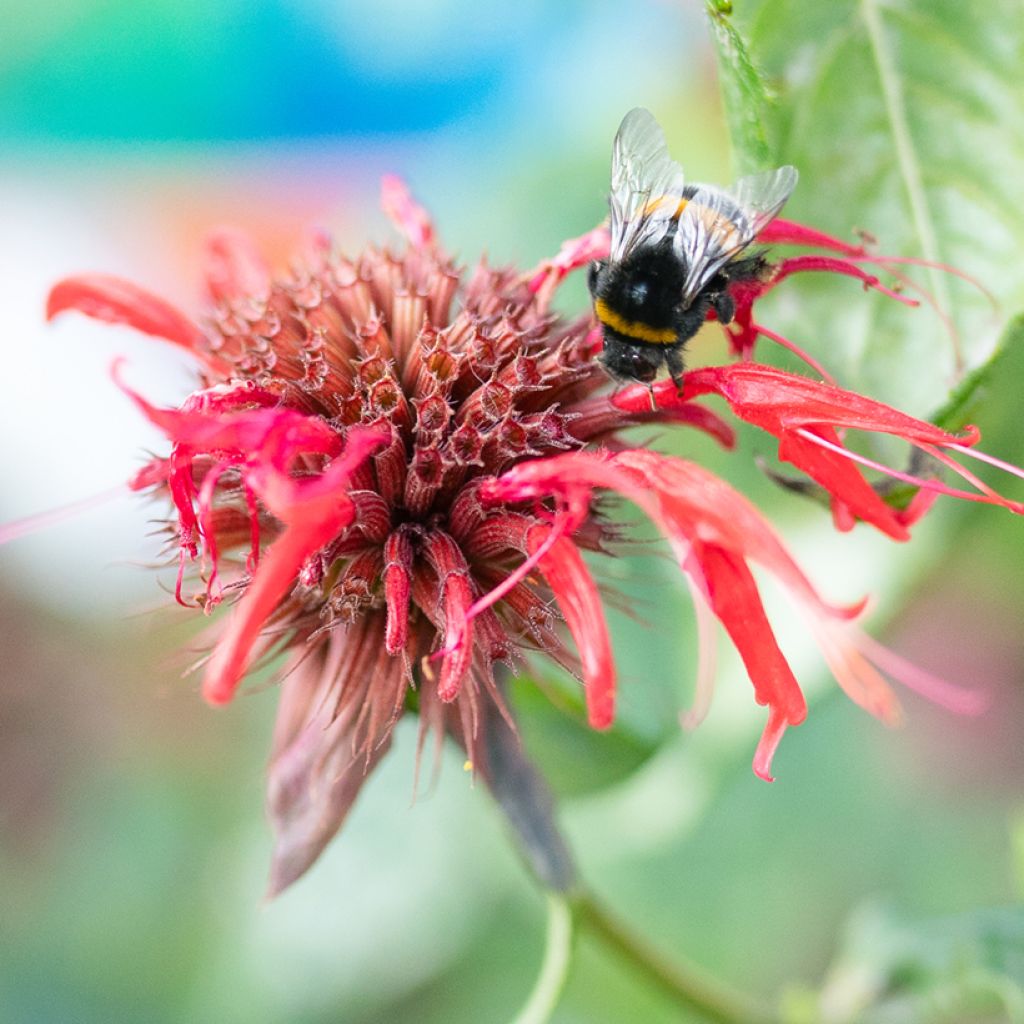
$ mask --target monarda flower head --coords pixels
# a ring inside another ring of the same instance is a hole
[[[282,651],[286,655],[270,766],[269,805],[277,834],[270,888],[278,892],[305,871],[340,827],[369,771],[387,751],[394,724],[407,708],[419,712],[422,733],[451,734],[499,796],[517,740],[495,667],[531,654],[550,658],[583,680],[590,725],[607,729],[615,717],[615,665],[599,592],[583,555],[613,553],[621,529],[593,499],[602,489],[637,503],[665,534],[694,594],[705,649],[717,618],[737,646],[768,719],[754,765],[765,779],[782,731],[805,717],[804,699],[769,625],[751,567],[767,568],[801,604],[839,681],[855,700],[885,718],[895,715],[895,703],[878,667],[954,707],[969,708],[970,698],[901,662],[851,626],[859,608],[837,608],[823,601],[761,514],[730,486],[691,462],[631,447],[618,431],[630,424],[652,422],[696,426],[730,448],[731,426],[694,399],[711,392],[725,398],[735,414],[779,437],[780,453],[828,491],[840,526],[863,520],[900,540],[938,490],[1021,509],[963,471],[950,453],[969,453],[977,434],[959,438],[858,395],[753,363],[691,371],[680,394],[669,381],[655,386],[655,409],[645,388],[614,394],[594,357],[601,337],[590,315],[567,321],[549,311],[550,297],[566,273],[599,255],[608,235],[600,227],[528,275],[480,263],[470,271],[455,265],[440,248],[431,220],[396,178],[384,182],[383,205],[406,239],[398,253],[373,248],[350,260],[321,238],[285,276],[273,276],[242,236],[223,231],[210,242],[207,285],[212,311],[201,327],[158,297],[118,279],[96,275],[66,279],[51,291],[48,314],[74,309],[100,319],[123,323],[186,348],[197,359],[201,385],[176,409],[158,408],[128,387],[121,365],[114,372],[121,387],[170,441],[169,455],[153,459],[133,478],[132,488],[165,494],[174,507],[179,602],[209,609],[232,602],[204,669],[203,693],[213,704],[228,702],[251,667]],[[896,512],[871,487],[841,437],[849,428],[898,434],[964,474],[977,489],[962,493],[930,479],[913,479],[927,499]],[[712,672],[704,658],[691,721],[707,710]]]

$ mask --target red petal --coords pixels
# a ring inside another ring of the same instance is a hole
[[[381,205],[384,212],[405,236],[409,243],[416,248],[426,248],[432,246],[435,241],[433,222],[427,211],[414,200],[408,187],[403,180],[396,175],[390,174],[383,176],[381,183]]]
[[[752,766],[755,774],[766,782],[774,782],[775,778],[771,774],[771,764],[775,753],[785,730],[789,724],[784,714],[778,709],[770,708],[767,722],[757,746]]]
[[[818,255],[804,255],[786,259],[780,262],[771,281],[772,286],[794,273],[810,271],[824,271],[853,277],[861,281],[866,289],[871,288],[909,306],[920,306],[919,302],[883,286],[877,276],[869,274],[849,261]]]
[[[610,236],[608,226],[603,224],[583,235],[564,242],[555,258],[544,260],[529,276],[528,286],[531,292],[537,294],[539,303],[543,306],[549,302],[554,291],[565,277],[571,272],[596,260],[606,258],[609,252]]]
[[[864,478],[853,462],[834,452],[816,445],[797,435],[786,433],[780,438],[778,456],[781,461],[788,461],[824,487],[839,503],[839,507],[834,509],[838,525],[852,525],[848,518],[850,514],[874,526],[894,540],[905,541],[911,537],[906,522],[899,513],[886,503]],[[833,429],[821,427],[813,432],[836,444],[840,444],[838,436]]]
[[[701,569],[711,607],[725,628],[740,654],[754,687],[757,702],[770,708],[772,713],[755,762],[755,772],[769,781],[771,756],[786,725],[798,725],[806,716],[806,703],[791,669],[778,646],[774,633],[767,619],[754,579],[741,559],[726,550],[712,546],[695,545],[693,555]]]
[[[286,523],[286,528],[267,551],[216,647],[207,668],[203,686],[204,695],[214,704],[229,701],[247,668],[252,649],[266,621],[284,595],[294,586],[299,572],[308,559],[351,523],[354,517],[354,506],[346,492],[352,473],[385,439],[381,431],[352,431],[343,454],[319,477],[296,480],[268,467],[259,467],[248,475],[248,482],[274,515]]]
[[[294,586],[298,573],[308,558],[340,532],[352,520],[352,505],[339,494],[334,513],[330,518],[311,519],[287,527],[266,552],[255,576],[232,613],[225,631],[217,643],[207,667],[203,683],[203,694],[210,703],[221,704],[230,700],[247,668],[252,649],[265,623],[284,595]]]
[[[210,234],[206,241],[206,258],[205,281],[208,294],[213,301],[236,301],[244,299],[264,300],[268,294],[271,281],[269,270],[266,263],[248,235],[232,227],[221,227]]]
[[[413,557],[412,543],[407,531],[400,528],[388,536],[383,549],[384,562],[383,579],[386,612],[385,648],[389,654],[396,655],[405,648],[408,636],[409,618],[409,604],[411,593],[411,576]]]
[[[456,697],[471,666],[473,653],[473,623],[468,613],[473,603],[473,590],[468,566],[460,548],[449,534],[434,529],[424,536],[422,546],[423,553],[438,579],[440,598],[444,616],[443,659],[437,693],[443,701],[451,701]]]
[[[839,239],[798,223],[780,218],[775,218],[758,234],[758,241],[767,244],[788,244],[830,249],[851,257],[864,257],[869,254],[863,246],[854,246]]]
[[[229,366],[206,350],[206,341],[199,327],[189,318],[166,301],[127,281],[110,275],[91,274],[66,278],[52,288],[47,299],[46,314],[48,320],[67,310],[73,309],[93,318],[108,322],[126,324],[144,333],[165,339],[188,350],[218,375],[226,375],[231,371]]]
[[[579,652],[582,665],[589,723],[594,729],[607,729],[613,724],[615,711],[616,672],[608,630],[598,589],[576,546],[566,538],[560,536],[540,560],[538,566],[553,594]],[[530,531],[527,542],[530,554],[540,550],[550,532],[550,527],[538,526]]]
[[[964,439],[952,435],[931,424],[908,415],[888,405],[844,389],[770,367],[751,363],[701,368],[687,373],[684,399],[713,391],[725,398],[738,416],[777,435],[782,431],[809,425],[827,425],[892,434],[913,442],[939,444],[964,443]]]

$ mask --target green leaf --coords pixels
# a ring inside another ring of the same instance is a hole
[[[751,59],[742,37],[731,21],[732,5],[731,0],[706,0],[705,7],[717,52],[721,89],[738,171],[742,173],[767,168],[773,162],[765,128],[766,112],[771,100],[762,75]]]
[[[951,264],[987,286],[1003,309],[1024,306],[1024,261],[1020,257],[1024,209],[1018,195],[1024,159],[1024,78],[1021,74],[1024,29],[1018,0],[995,0],[981,5],[952,0],[836,0],[813,4],[798,0],[737,0],[735,18],[753,58],[774,86],[776,102],[755,104],[779,160],[796,164],[802,177],[785,215],[849,240],[860,227],[877,238],[877,251]],[[962,355],[958,361],[948,325],[927,304],[914,311],[878,294],[860,294],[854,282],[819,273],[802,275],[765,302],[761,319],[822,359],[840,382],[923,416],[942,408],[970,374],[994,356],[1000,317],[980,288],[942,270],[908,267],[907,271],[948,315]]]
[[[821,1011],[827,1006],[829,1021],[846,1024],[952,1024],[966,1020],[1024,1022],[1024,915],[1017,909],[975,911],[954,917],[909,924],[874,906],[857,913],[850,923],[841,952],[829,970],[821,993],[793,992],[786,997],[784,1019],[790,1024],[822,1020]]]
[[[1024,312],[1010,320],[999,339],[995,352],[990,359],[970,372],[950,396],[946,404],[933,415],[932,421],[949,432],[957,432],[970,422],[979,403],[984,400],[985,393],[992,384],[997,382],[998,373],[1006,364],[1007,354],[1018,349],[1024,342]]]
[[[520,725],[527,754],[556,792],[565,796],[580,795],[602,789],[626,778],[658,750],[658,743],[639,737],[620,721],[610,730],[599,732],[588,726],[582,697],[552,683],[545,683],[542,689],[535,681],[517,676],[510,685],[510,699]]]

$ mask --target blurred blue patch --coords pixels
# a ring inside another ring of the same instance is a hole
[[[6,44],[0,56],[0,132],[9,139],[120,140],[244,140],[429,131],[487,102],[512,76],[518,78],[558,40],[572,34],[585,8],[569,2],[555,9],[532,0],[508,9],[482,9],[468,0],[437,0],[427,3],[394,0],[249,4],[240,0],[158,0],[145,4],[70,0],[54,9],[22,3],[5,21]]]

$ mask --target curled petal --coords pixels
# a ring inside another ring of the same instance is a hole
[[[322,418],[283,408],[238,408],[253,404],[265,404],[265,398],[245,388],[232,391],[230,401],[226,394],[212,394],[210,402],[202,401],[210,392],[198,392],[178,410],[154,406],[123,382],[121,375],[122,360],[116,360],[111,371],[117,384],[151,422],[176,444],[186,446],[194,451],[227,453],[264,460],[283,469],[298,453],[336,455],[341,447],[341,438]]]
[[[89,274],[66,278],[52,288],[47,299],[46,314],[48,321],[67,310],[76,310],[86,315],[106,322],[126,324],[142,332],[171,342],[187,350],[218,375],[228,375],[229,366],[208,351],[205,339],[199,327],[188,317],[166,301],[138,286],[112,275]]]
[[[208,663],[203,685],[203,693],[212,704],[224,703],[230,700],[247,668],[253,647],[264,625],[281,600],[297,582],[300,571],[308,559],[338,535],[354,519],[354,505],[347,493],[352,474],[386,438],[379,432],[367,430],[353,433],[344,453],[319,477],[297,480],[259,466],[264,472],[250,474],[248,480],[254,491],[274,515],[285,523],[285,529],[271,545],[261,560],[257,571],[232,615]]]
[[[589,724],[595,729],[607,729],[613,724],[615,709],[616,673],[608,630],[598,589],[576,546],[565,537],[558,537],[539,561],[538,567],[551,590],[579,651],[583,672]],[[536,526],[528,533],[527,544],[530,555],[541,550],[552,531],[548,526]]]
[[[928,506],[919,502],[911,515],[889,508],[854,465],[859,462],[920,487],[1001,506],[1021,515],[1024,511],[1024,504],[1002,497],[971,474],[947,452],[993,460],[971,450],[981,435],[971,426],[961,438],[877,401],[837,387],[769,367],[746,363],[702,368],[688,372],[682,396],[670,381],[656,383],[654,393],[658,407],[679,407],[695,396],[713,392],[726,399],[737,416],[779,438],[779,458],[792,462],[823,486],[836,501],[837,522],[850,512],[896,539],[907,539],[907,528]],[[844,447],[836,431],[840,429],[854,429],[898,436],[933,456],[980,491],[977,496],[950,488],[934,480],[923,480],[876,463]],[[648,389],[639,386],[625,389],[613,398],[616,405],[628,412],[637,409],[650,400]],[[999,467],[1014,473],[1022,472],[1003,463]]]
[[[736,438],[734,429],[713,411],[695,403],[690,403],[684,406],[662,412],[657,418],[656,422],[669,422],[688,425],[702,431],[710,436],[724,449],[731,450],[735,448]]]

